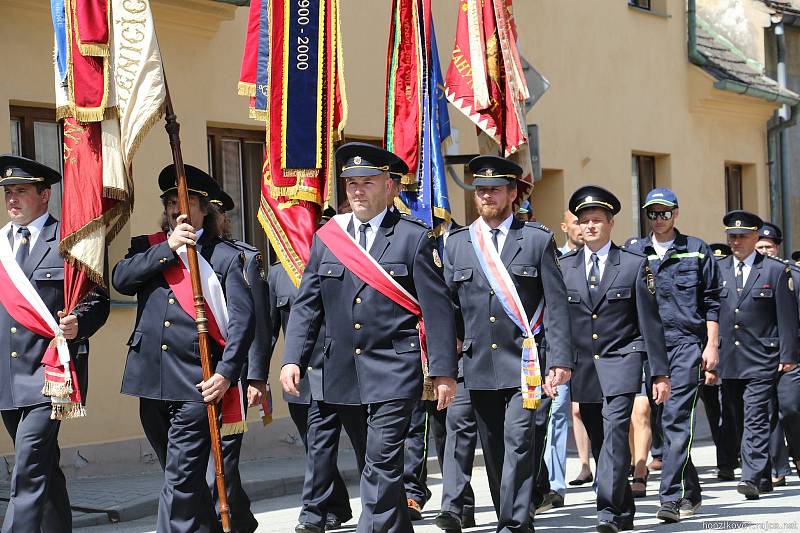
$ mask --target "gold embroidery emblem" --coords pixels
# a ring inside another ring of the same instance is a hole
[[[742,221],[740,220],[736,220],[735,223],[735,227],[741,227],[742,225]]]
[[[442,262],[437,249],[435,247],[433,250],[433,257],[434,263],[438,268],[442,268],[443,266]]]
[[[353,161],[355,165],[361,165],[362,161],[362,158],[359,156],[355,156]]]

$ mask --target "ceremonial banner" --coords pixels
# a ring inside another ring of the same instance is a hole
[[[330,200],[332,179],[335,173],[333,158],[334,142],[340,140],[346,117],[346,104],[341,59],[338,11],[338,0],[299,0],[288,2],[261,0],[261,7],[251,3],[250,19],[241,82],[256,79],[252,104],[266,121],[266,142],[259,219],[272,245],[294,284],[298,285],[308,259],[312,238],[317,226],[321,207]],[[254,9],[266,6],[267,17],[259,20],[258,33],[262,38],[268,30],[268,47],[259,46],[254,79],[252,52],[255,40]],[[261,64],[267,65],[264,108],[257,104],[261,87]]]
[[[250,117],[259,120],[266,120],[268,69],[269,71],[269,0],[251,0],[250,6],[249,17],[239,84],[239,95],[250,96]]]
[[[503,156],[509,157],[527,143],[527,135],[524,111],[524,101],[529,97],[517,49],[515,24],[512,13],[512,0],[459,0],[456,39],[446,77],[445,88],[447,99],[499,145]]]
[[[50,0],[55,39],[54,67],[57,117],[63,119],[64,143],[63,191],[60,250],[65,260],[65,308],[72,311],[96,285],[103,285],[106,246],[119,232],[130,216],[133,200],[132,159],[146,133],[162,117],[166,95],[161,60],[148,0]],[[82,409],[72,416],[83,416],[86,412]]]
[[[386,118],[385,143],[388,149],[404,159],[409,167],[409,175],[402,177],[401,210],[410,212],[433,228],[437,228],[451,220],[442,143],[451,133],[432,16],[430,0],[395,0],[394,4],[387,65]]]

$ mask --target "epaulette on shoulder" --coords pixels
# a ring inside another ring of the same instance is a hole
[[[553,232],[550,228],[543,224],[539,222],[533,221],[528,221],[524,223],[526,226],[533,227],[535,228],[549,233],[553,233]]]
[[[431,228],[422,220],[415,216],[411,214],[401,213],[401,220],[407,220],[405,221],[413,222],[427,229]]]
[[[620,250],[627,253],[643,258],[646,258],[647,256],[644,252],[640,250],[623,247],[620,247]]]
[[[230,241],[235,245],[234,246],[244,251],[249,252],[261,252],[258,248],[244,241],[234,240]]]
[[[458,234],[469,230],[469,226],[462,226],[451,230],[448,235],[448,238]]]

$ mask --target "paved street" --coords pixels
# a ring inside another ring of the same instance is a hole
[[[717,482],[713,468],[714,450],[712,446],[705,445],[695,449],[694,458],[703,482],[704,500],[700,515],[679,524],[665,526],[655,519],[658,504],[657,491],[657,473],[648,484],[648,498],[637,501],[636,530],[641,531],[692,531],[738,529],[765,531],[800,531],[800,481],[793,473],[787,487],[776,488],[774,493],[762,496],[761,500],[748,502],[735,491],[736,482]],[[569,488],[567,494],[565,507],[539,516],[536,521],[537,530],[594,531],[594,510],[593,493],[590,488]],[[263,533],[285,533],[293,531],[298,512],[299,495],[290,495],[254,502],[254,510],[261,525],[257,531]],[[477,502],[477,527],[465,531],[487,533],[494,531],[494,515],[483,468],[476,468],[473,479]],[[154,517],[121,524],[75,529],[83,533],[148,533],[154,530]],[[433,522],[441,492],[441,477],[437,474],[431,477],[432,499],[424,513],[424,520],[415,524],[415,531],[419,533],[439,533]],[[352,507],[357,516],[359,506],[356,485],[350,485]],[[574,478],[578,467],[576,459],[570,458],[568,462],[568,479]],[[355,521],[340,531],[352,533],[355,529]]]

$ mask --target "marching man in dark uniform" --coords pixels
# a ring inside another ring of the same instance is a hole
[[[469,391],[484,452],[491,494],[498,519],[497,532],[533,532],[530,514],[536,471],[533,446],[536,410],[540,403],[543,383],[548,393],[570,378],[573,361],[565,286],[557,264],[556,249],[552,233],[538,223],[525,223],[514,218],[513,207],[522,170],[518,165],[499,157],[479,156],[468,164],[474,175],[475,201],[480,217],[471,226],[453,231],[447,240],[445,274],[457,311],[457,329],[463,341],[462,350],[464,385]],[[448,531],[461,531],[459,516],[452,514],[448,525],[440,514],[436,524]],[[547,337],[549,367],[541,369],[537,347]]]
[[[337,215],[315,234],[306,270],[288,322],[281,384],[287,392],[297,395],[299,382],[308,367],[321,326],[325,322],[324,340],[323,391],[327,403],[366,406],[368,421],[366,464],[360,483],[362,510],[357,530],[361,533],[377,531],[405,533],[413,530],[403,488],[403,444],[414,405],[423,394],[423,381],[438,399],[438,408],[445,408],[455,396],[456,356],[454,317],[433,236],[423,225],[386,210],[389,183],[389,169],[396,155],[368,145],[350,143],[338,148],[336,155],[353,214]],[[422,331],[431,332],[427,339],[427,358],[421,350]],[[425,366],[431,381],[423,380]]]
[[[583,402],[589,388],[599,388],[602,393],[602,433],[586,415],[582,416],[593,446],[599,438],[602,443],[597,469],[597,486],[598,532],[615,533],[620,530],[632,529],[635,507],[628,479],[630,459],[629,430],[634,398],[641,388],[644,358],[649,362],[654,401],[664,403],[670,395],[669,368],[663,331],[657,303],[655,278],[645,257],[619,248],[610,240],[615,216],[620,210],[619,200],[610,192],[600,187],[589,185],[576,190],[569,202],[569,210],[578,217],[585,244],[583,248],[562,256],[562,270],[567,289],[573,338],[577,353],[576,371],[571,384],[572,396]]]
[[[59,252],[59,222],[47,212],[52,186],[62,178],[57,172],[38,162],[15,156],[0,156],[0,184],[4,189],[6,207],[10,221],[0,232],[0,269],[3,279],[0,295],[0,338],[3,348],[3,364],[0,373],[0,408],[4,425],[14,443],[15,451],[10,496],[2,528],[2,532],[72,532],[72,518],[65,478],[59,466],[60,453],[58,436],[61,420],[82,416],[88,375],[88,340],[105,322],[109,313],[109,299],[104,289],[95,289],[69,314],[64,315],[64,261]],[[54,338],[59,346],[59,361],[66,355],[70,360],[66,366],[74,367],[78,383],[72,383],[72,396],[65,390],[65,398],[44,390],[50,379],[50,373],[54,368],[45,364],[48,348]],[[49,310],[49,315],[39,317],[38,308]],[[49,330],[41,330],[37,322],[46,323]]]
[[[697,472],[691,458],[691,443],[694,430],[694,414],[702,370],[715,371],[719,360],[718,347],[719,336],[718,331],[719,295],[721,288],[718,269],[710,247],[700,239],[680,233],[674,226],[679,213],[678,197],[670,189],[656,188],[649,192],[643,205],[652,231],[648,238],[636,240],[628,249],[645,254],[656,279],[656,292],[660,315],[663,319],[670,369],[671,398],[662,408],[661,422],[665,441],[660,491],[661,507],[656,516],[667,522],[676,522],[695,513],[701,504],[700,484]]]
[[[721,339],[721,373],[725,408],[731,409],[734,419],[741,422],[742,432],[741,450],[742,476],[737,490],[748,499],[759,499],[759,493],[772,491],[769,451],[770,417],[770,400],[780,373],[789,372],[796,368],[798,359],[798,308],[794,293],[795,287],[789,270],[781,260],[757,253],[755,248],[763,221],[755,214],[740,210],[730,212],[722,219],[733,254],[719,263],[723,286],[720,317]]]
[[[298,396],[284,392],[292,420],[297,428],[306,449],[306,469],[302,497],[302,507],[296,531],[305,532],[329,531],[338,528],[353,517],[346,485],[337,467],[339,438],[343,427],[347,433],[355,454],[357,467],[361,473],[365,464],[367,429],[365,409],[360,405],[336,405],[326,402],[323,387],[324,335],[318,335],[305,374],[297,386]],[[286,333],[290,313],[299,292],[280,261],[271,266],[268,277],[270,289],[270,317],[272,324],[271,351],[275,349],[281,327]],[[322,222],[330,218],[323,215]]]
[[[219,190],[218,196],[210,201],[213,207],[208,216],[217,216],[220,235],[236,248],[244,257],[243,273],[251,294],[256,312],[254,316],[254,337],[247,356],[247,361],[242,367],[240,382],[246,390],[242,396],[243,408],[246,412],[247,408],[261,405],[267,393],[270,357],[269,342],[272,325],[267,314],[261,311],[269,305],[269,290],[267,284],[262,255],[259,249],[243,241],[231,239],[228,213],[236,207],[233,200],[225,191]],[[251,502],[242,485],[239,467],[241,450],[244,432],[235,432],[221,437],[226,488],[233,531],[237,533],[252,533],[258,527],[258,523],[251,510]],[[209,462],[206,478],[216,505],[218,499],[216,484],[215,466],[212,458]]]
[[[233,412],[242,412],[241,397],[225,394],[230,387],[236,387],[253,340],[253,303],[243,272],[241,252],[218,236],[216,221],[208,215],[209,203],[218,193],[218,186],[206,173],[192,166],[186,166],[190,208],[189,216],[181,214],[177,201],[175,169],[171,164],[158,176],[169,232],[133,238],[128,254],[115,266],[112,283],[121,294],[136,295],[138,303],[136,324],[128,342],[129,349],[121,393],[140,397],[140,416],[144,431],[166,475],[160,496],[157,529],[164,532],[211,532],[219,529],[211,493],[205,479],[209,459],[210,439],[206,402],[232,401]],[[214,373],[209,380],[203,381],[191,290],[185,258],[184,245],[196,244],[206,299]],[[231,410],[223,403],[223,413]]]

